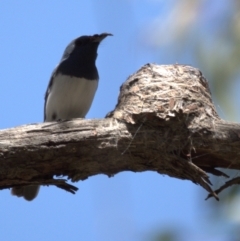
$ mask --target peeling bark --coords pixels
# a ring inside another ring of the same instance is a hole
[[[122,171],[140,172],[149,170],[181,179],[190,180],[206,189],[211,195],[218,199],[217,195],[210,187],[211,183],[206,172],[221,176],[226,176],[224,173],[214,168],[228,168],[240,170],[240,124],[232,123],[220,119],[212,102],[211,95],[207,81],[199,70],[189,66],[177,65],[160,66],[151,64],[147,64],[134,74],[122,85],[116,108],[103,119],[93,120],[77,119],[66,121],[27,125],[0,131],[0,159],[1,163],[0,176],[0,189],[9,188],[14,186],[34,184],[49,185],[55,185],[73,193],[77,190],[60,177],[64,176],[74,181],[84,180],[93,175],[104,174],[111,176]]]

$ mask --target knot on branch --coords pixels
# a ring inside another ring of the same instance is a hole
[[[219,119],[218,115],[212,102],[210,90],[207,81],[199,70],[190,66],[182,65],[163,65],[147,64],[139,70],[128,78],[128,79],[121,87],[117,106],[113,112],[108,115],[117,119],[133,124],[138,122],[144,118],[155,116],[159,119],[168,120],[173,117],[182,116],[187,124],[188,128],[197,128],[201,125],[204,129],[209,127],[209,124],[215,119]]]

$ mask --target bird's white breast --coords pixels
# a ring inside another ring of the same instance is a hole
[[[54,120],[54,115],[56,115],[56,120],[61,119],[84,118],[91,106],[98,84],[98,80],[86,80],[85,78],[81,78],[66,76],[58,73],[54,80],[46,102],[46,117],[45,121],[50,121]]]

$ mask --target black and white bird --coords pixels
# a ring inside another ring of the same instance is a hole
[[[67,120],[75,118],[84,118],[89,110],[91,106],[94,96],[98,86],[99,75],[95,64],[97,56],[97,50],[100,43],[103,39],[113,34],[105,33],[97,34],[90,36],[82,36],[72,41],[66,48],[60,61],[60,62],[53,72],[45,94],[44,115],[44,120],[45,122],[61,120]],[[38,194],[40,186],[33,185],[31,186],[12,187],[12,194],[24,198],[29,201],[33,200]]]

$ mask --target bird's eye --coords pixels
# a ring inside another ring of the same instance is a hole
[[[75,44],[76,46],[80,46],[88,44],[90,41],[89,36],[83,36],[75,40]]]
[[[79,40],[76,40],[75,44],[78,46],[83,45],[83,41],[81,39],[77,39]]]

